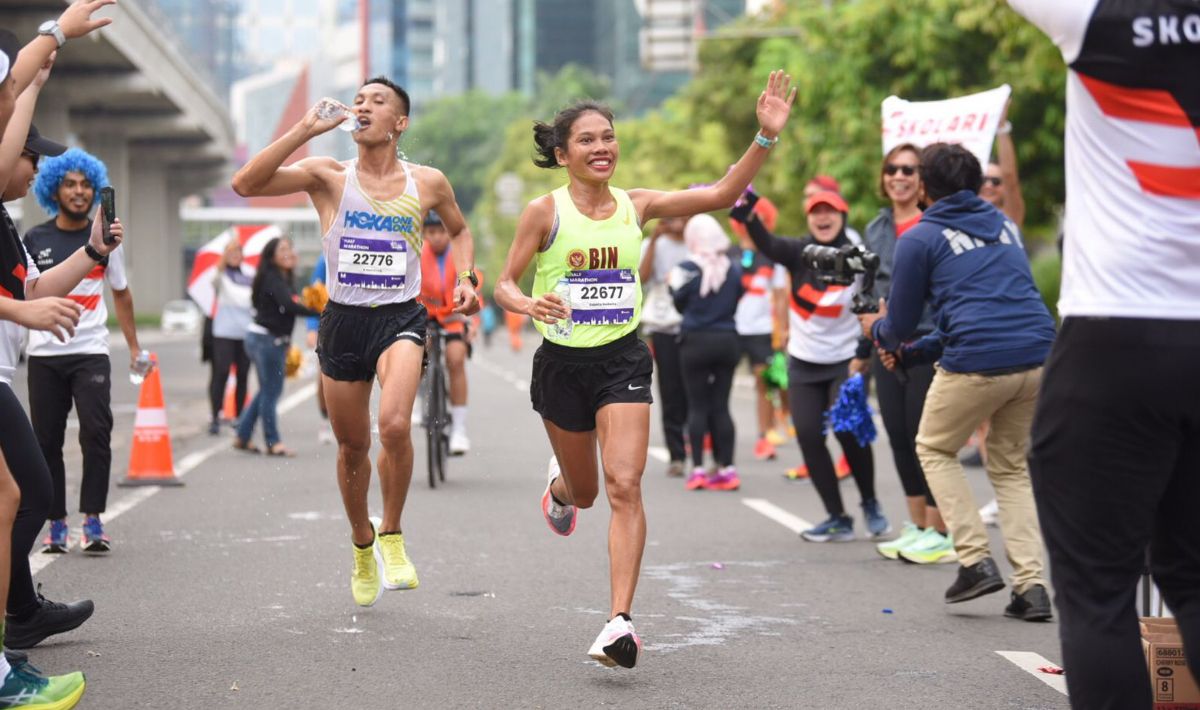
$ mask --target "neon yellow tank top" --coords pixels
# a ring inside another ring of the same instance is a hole
[[[588,348],[605,345],[635,330],[640,322],[642,295],[638,270],[643,235],[633,203],[623,190],[609,188],[618,205],[614,214],[606,220],[593,220],[580,213],[569,194],[567,185],[552,191],[556,212],[556,224],[549,246],[537,254],[533,298],[554,290],[560,279],[567,279],[570,287],[573,329],[569,338],[560,339],[547,324],[535,319],[535,327],[551,342],[570,347]]]

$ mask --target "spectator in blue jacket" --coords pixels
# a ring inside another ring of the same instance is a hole
[[[898,352],[902,363],[939,360],[926,401],[917,437],[917,452],[931,490],[950,529],[960,563],[957,579],[946,591],[946,603],[964,602],[1005,587],[990,553],[987,534],[957,454],[979,423],[990,418],[992,427],[987,443],[987,471],[999,504],[999,520],[1007,555],[1013,566],[1013,594],[1004,615],[1034,622],[1051,618],[1051,609],[1043,574],[1043,548],[1026,461],[1032,420],[1043,366],[1055,335],[1053,320],[1036,288],[1018,231],[999,210],[979,197],[983,171],[976,157],[960,146],[934,143],[922,152],[919,171],[929,206],[918,225],[897,242],[890,295],[878,314],[860,315],[863,330],[883,351]],[[926,300],[933,310],[936,332],[906,347],[902,344],[916,331]]]

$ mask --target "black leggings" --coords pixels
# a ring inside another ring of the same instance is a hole
[[[927,393],[934,376],[933,365],[916,365],[906,369],[907,382],[902,384],[895,373],[887,370],[876,355],[872,360],[872,377],[875,383],[880,412],[887,433],[895,464],[905,495],[909,497],[924,496],[928,506],[936,507],[936,503],[927,485],[924,474],[915,451],[915,438],[917,434]]]
[[[688,434],[693,462],[697,468],[703,465],[704,449],[703,444],[705,432],[712,433],[713,457],[719,468],[734,464],[735,428],[729,408],[729,402],[734,372],[741,356],[736,332],[713,331],[709,332],[691,332],[683,334],[680,355],[688,408]]]
[[[789,398],[791,413],[799,445],[810,476],[829,516],[844,515],[845,511],[832,458],[826,445],[825,414],[837,398],[840,386],[848,377],[848,360],[835,378],[813,382],[801,382],[805,378],[794,376],[795,368],[789,370]],[[851,432],[834,432],[847,458],[862,501],[875,499],[873,454],[870,446],[861,447]]]
[[[0,448],[21,494],[20,503],[12,531],[10,582],[7,604],[8,614],[19,619],[26,617],[39,607],[29,564],[29,556],[49,513],[54,493],[49,469],[43,456],[29,420],[9,384],[0,382],[0,419],[5,423],[0,428]]]
[[[212,418],[216,422],[221,415],[226,383],[231,366],[236,366],[236,412],[240,417],[246,401],[249,374],[251,368],[249,358],[245,350],[243,340],[227,338],[213,338],[213,347],[212,370],[209,389]]]

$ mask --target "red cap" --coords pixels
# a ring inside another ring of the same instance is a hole
[[[839,212],[848,213],[848,206],[844,199],[836,192],[828,191],[823,191],[812,196],[806,202],[806,213],[811,213],[816,206],[820,204],[825,204],[830,206]]]
[[[816,185],[823,191],[829,191],[837,193],[841,192],[839,183],[834,177],[824,174],[820,174],[812,178],[809,182],[810,185]]]

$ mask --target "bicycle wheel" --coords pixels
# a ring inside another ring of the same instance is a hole
[[[423,423],[426,433],[426,441],[428,481],[430,488],[436,488],[438,476],[437,471],[437,451],[439,447],[438,441],[440,437],[441,429],[438,423],[436,411],[433,400],[433,386],[427,386],[423,410]],[[428,385],[432,385],[434,372],[432,365],[427,371]]]
[[[435,386],[441,390],[440,400],[442,413],[438,452],[439,461],[438,470],[439,480],[444,483],[446,469],[448,465],[449,453],[449,419],[447,387],[443,376]]]

